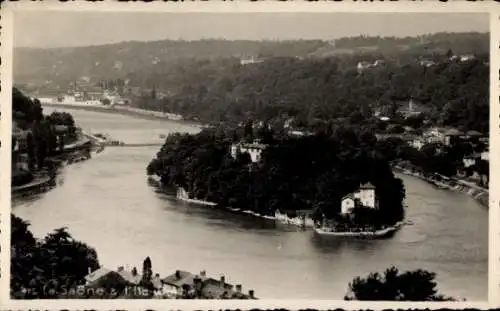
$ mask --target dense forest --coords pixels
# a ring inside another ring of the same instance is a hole
[[[410,99],[418,101],[425,110],[425,117],[435,125],[455,126],[465,130],[477,130],[487,134],[489,127],[489,100],[488,93],[489,65],[479,58],[466,62],[453,62],[440,55],[444,60],[433,67],[423,67],[416,61],[403,65],[388,61],[384,66],[368,69],[360,74],[357,70],[355,57],[348,59],[330,58],[301,60],[294,58],[276,58],[260,63],[245,66],[219,61],[199,61],[179,65],[179,72],[154,76],[158,88],[168,88],[171,95],[160,100],[148,95],[135,101],[136,105],[143,108],[167,111],[183,115],[187,118],[211,123],[226,122],[242,122],[249,118],[267,121],[293,118],[295,127],[312,128],[316,123],[348,117],[356,122],[367,121],[369,126],[375,126],[374,112],[384,111],[387,117],[398,119],[398,108]]]
[[[109,79],[126,78],[127,74],[136,72],[144,69],[153,71],[161,68],[167,71],[176,66],[177,61],[187,60],[191,61],[203,59],[234,58],[261,57],[284,57],[305,56],[323,46],[325,42],[317,40],[273,41],[248,41],[244,40],[236,41],[212,39],[194,41],[172,40],[166,40],[150,42],[139,42],[135,41],[96,46],[68,48],[40,49],[30,48],[16,48],[14,63],[15,83],[43,83],[49,80],[61,85],[77,79],[82,76],[88,76],[100,79]]]
[[[376,149],[376,139],[371,133],[357,133],[351,129],[339,128],[334,133],[296,138],[282,138],[274,141],[268,130],[261,130],[253,136],[257,138],[267,140],[269,147],[263,151],[261,163],[251,163],[248,154],[241,154],[234,160],[229,151],[232,142],[247,139],[249,126],[242,134],[236,132],[219,129],[205,130],[196,135],[178,134],[169,136],[157,156],[147,167],[148,174],[160,176],[164,185],[182,186],[194,197],[216,202],[221,206],[251,210],[266,215],[274,214],[275,210],[314,210],[315,218],[321,218],[322,213],[329,218],[337,217],[340,211],[340,201],[343,196],[357,190],[361,183],[370,182],[375,186],[380,205],[379,211],[369,217],[375,226],[397,222],[404,217],[403,202],[405,191],[402,181],[394,176],[388,162]]]

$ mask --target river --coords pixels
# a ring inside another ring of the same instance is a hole
[[[112,269],[122,265],[141,268],[145,257],[150,255],[154,271],[165,277],[179,269],[197,272],[203,270],[216,277],[223,274],[230,283],[243,285],[244,290],[254,289],[257,297],[275,299],[343,299],[350,281],[355,277],[382,270],[393,265],[403,270],[422,268],[436,273],[440,293],[469,300],[487,300],[488,252],[488,211],[464,194],[437,189],[414,177],[402,176],[407,192],[407,218],[413,221],[413,225],[405,227],[390,240],[357,240],[342,241],[317,237],[311,232],[300,232],[295,229],[276,226],[272,221],[184,204],[155,191],[147,182],[145,167],[160,147],[126,147],[122,148],[108,148],[90,160],[66,167],[61,174],[58,187],[36,198],[13,201],[13,213],[31,222],[31,229],[39,238],[56,228],[67,227],[74,237],[96,248],[101,264]],[[129,143],[161,142],[159,135],[177,131],[196,132],[196,128],[173,122],[140,119],[127,116],[85,111],[68,110],[84,130],[108,133],[113,137]],[[53,109],[45,108],[48,114]]]

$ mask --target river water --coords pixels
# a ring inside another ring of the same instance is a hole
[[[31,229],[35,235],[41,237],[55,228],[67,227],[74,237],[96,248],[101,264],[112,269],[121,265],[140,268],[145,257],[150,255],[154,271],[165,277],[179,269],[197,272],[203,270],[217,278],[224,273],[231,284],[243,284],[243,290],[254,289],[257,297],[275,299],[342,299],[347,290],[349,282],[356,276],[364,276],[371,272],[382,271],[392,265],[404,270],[422,268],[436,273],[440,293],[469,300],[487,300],[488,211],[466,195],[437,189],[414,177],[402,176],[407,192],[407,218],[413,221],[413,225],[405,227],[391,239],[374,241],[363,240],[340,240],[316,236],[311,232],[300,232],[295,229],[275,225],[272,221],[182,203],[157,192],[147,183],[146,166],[159,149],[159,147],[108,148],[90,160],[66,167],[62,173],[57,187],[38,197],[13,202],[13,213],[31,222]],[[78,110],[71,110],[77,122],[86,131],[103,132],[128,143],[162,142],[158,135],[177,131],[196,132],[196,128],[172,122],[146,120],[125,116]],[[48,113],[53,109],[45,108]]]

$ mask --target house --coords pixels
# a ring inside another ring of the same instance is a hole
[[[377,207],[376,203],[375,188],[370,182],[361,184],[359,188],[356,192],[348,194],[341,199],[341,214],[350,214],[356,205],[358,204],[364,207],[375,209]]]
[[[475,55],[471,54],[464,54],[466,55],[461,55],[460,58],[460,62],[465,62],[473,60],[476,58]]]
[[[241,59],[240,62],[241,65],[247,65],[252,64],[261,63],[264,61],[262,60],[255,59],[255,58],[253,55],[251,58],[247,59]]]
[[[424,67],[431,67],[437,65],[435,64],[437,63],[432,60],[428,60],[424,59],[420,61],[420,65]]]
[[[186,292],[186,294],[191,294],[195,291],[194,285],[196,276],[190,272],[179,270],[178,269],[175,273],[165,278],[161,279],[163,286],[163,293],[170,296],[182,296],[183,292]],[[205,276],[205,272],[200,273],[200,278]]]
[[[463,161],[464,168],[468,168],[473,166],[475,165],[478,158],[480,158],[480,155],[476,154],[471,154],[473,155],[466,156],[464,157],[462,161]]]
[[[152,278],[152,282],[154,290],[154,296],[167,296],[166,292],[164,292],[164,288],[166,288],[162,281],[161,280],[160,276],[158,273]]]
[[[357,63],[357,68],[358,72],[362,72],[362,71],[373,67],[373,64],[371,62],[367,61],[361,61]]]
[[[454,144],[460,140],[460,137],[464,135],[464,133],[455,128],[451,128],[444,133],[444,144],[449,146]]]
[[[248,153],[250,155],[251,161],[255,163],[260,161],[262,156],[261,155],[263,151],[267,148],[267,145],[256,142],[252,142],[254,143],[241,143],[233,144],[231,147],[231,155],[233,158],[237,158],[238,154],[244,153]]]
[[[482,152],[480,156],[481,160],[489,161],[489,151],[486,151]]]
[[[249,291],[248,295],[243,294],[241,285],[234,286],[226,282],[224,275],[217,279],[207,277],[205,271],[201,271],[198,276],[186,271],[178,270],[175,273],[161,280],[163,284],[163,292],[170,296],[179,297],[186,295],[201,295],[202,298],[215,299],[233,298],[242,299],[255,299],[254,293],[253,289]]]
[[[125,280],[130,284],[133,285],[138,285],[140,282],[142,278],[143,277],[139,274],[138,273],[136,268],[134,268],[130,271],[125,270],[123,266],[119,266],[121,267],[118,267],[117,271],[123,278]]]
[[[424,145],[425,145],[425,141],[421,138],[420,137],[416,137],[409,141],[409,145],[414,148],[418,150],[421,150]]]
[[[351,214],[356,205],[357,202],[356,199],[353,194],[348,194],[342,198],[341,201],[341,214],[345,215],[347,214]]]
[[[399,108],[398,108],[397,112],[405,118],[414,117],[419,115],[427,110],[426,107],[423,106],[421,102],[415,99],[409,99],[408,101],[404,102],[401,103]]]
[[[444,143],[446,130],[442,128],[436,127],[432,128],[429,128],[423,133],[424,139],[427,144],[434,143]]]
[[[15,151],[19,151],[22,152],[26,150],[27,148],[27,140],[28,136],[31,132],[31,130],[23,130],[22,128],[18,127],[16,120],[12,120],[12,136],[14,136],[16,140],[16,144],[17,145],[13,146]]]
[[[483,134],[479,132],[474,130],[471,130],[465,133],[465,139],[466,139],[472,142],[476,142],[480,140],[481,137],[483,137]]]
[[[118,288],[123,289],[129,284],[118,272],[102,267],[94,271],[89,270],[89,274],[84,278],[86,283],[85,284],[86,287],[95,288],[101,288],[110,290]]]

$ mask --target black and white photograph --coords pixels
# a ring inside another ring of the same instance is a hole
[[[10,300],[63,299],[202,299],[463,302],[488,301],[489,167],[490,116],[490,13],[358,12],[188,12],[85,10],[17,10],[13,14],[12,94],[11,111],[11,137]]]

